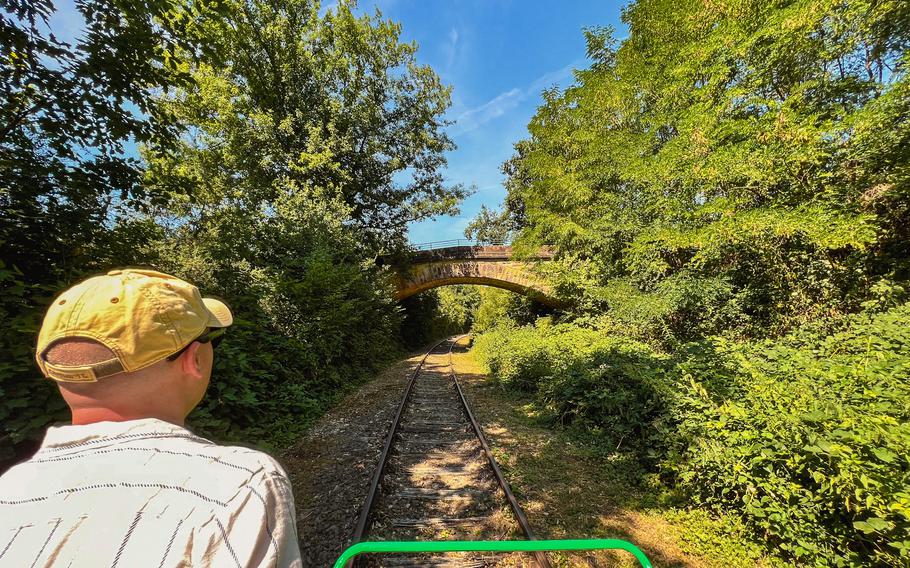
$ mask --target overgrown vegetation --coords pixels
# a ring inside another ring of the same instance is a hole
[[[412,348],[422,347],[429,341],[464,333],[470,330],[475,321],[475,314],[481,299],[481,293],[476,287],[456,285],[432,289],[405,299],[401,302],[403,310],[403,317],[401,327],[401,336],[406,346]]]
[[[885,312],[852,316],[832,335],[805,328],[777,340],[734,342],[717,337],[689,344],[671,356],[619,334],[567,324],[518,327],[505,322],[477,338],[477,352],[502,384],[531,393],[557,424],[580,430],[613,453],[630,455],[662,477],[670,503],[687,502],[737,517],[767,544],[802,561],[823,561],[833,565],[900,564],[910,526],[906,513],[910,507],[907,451],[910,446],[910,388],[906,380],[910,367],[910,303]]]
[[[666,357],[659,355],[646,345],[627,338],[567,324],[552,325],[547,319],[541,319],[536,326],[518,327],[504,323],[479,336],[475,343],[479,355],[497,379],[507,386],[536,394],[539,402],[549,410],[560,424],[578,426],[603,436],[604,443],[616,448],[637,448],[644,453],[666,433],[655,431],[655,424],[665,416],[664,381]]]
[[[0,462],[25,454],[49,422],[69,417],[51,382],[43,380],[33,362],[35,338],[45,308],[55,293],[88,275],[120,265],[149,265],[193,281],[206,293],[223,297],[234,309],[237,321],[219,350],[210,393],[189,422],[203,434],[275,447],[286,444],[344,390],[356,384],[395,354],[400,320],[386,270],[377,266],[376,257],[401,251],[407,222],[454,210],[465,190],[443,184],[444,153],[453,146],[441,129],[450,94],[432,70],[415,62],[416,45],[399,41],[400,27],[379,15],[357,17],[347,1],[322,11],[318,2],[303,0],[221,2],[164,0],[140,3],[78,2],[85,26],[74,40],[64,42],[48,24],[55,8],[50,0],[0,1],[3,100],[0,106],[0,348],[5,355],[0,365]]]
[[[822,566],[906,565],[910,560],[910,438],[907,431],[910,307],[907,303],[910,213],[910,3],[852,1],[722,2],[641,0],[623,10],[630,36],[618,43],[609,29],[587,29],[589,68],[577,71],[575,84],[564,91],[549,90],[529,126],[530,138],[516,144],[516,155],[504,165],[509,194],[502,212],[487,212],[471,226],[475,235],[512,230],[518,248],[550,244],[559,252],[550,273],[561,295],[573,299],[574,307],[563,315],[523,327],[503,316],[476,340],[480,354],[501,384],[532,393],[541,408],[611,451],[632,454],[661,481],[667,502],[697,507],[746,527],[749,538],[793,563]]]
[[[555,316],[501,291],[438,290],[405,303],[404,342],[411,345],[473,326],[481,355],[501,384],[532,396],[553,420],[596,440],[601,449],[631,460],[663,489],[663,502],[691,507],[692,530],[734,519],[735,531],[791,563],[822,566],[907,565],[910,561],[910,302],[910,3],[899,0],[638,0],[622,12],[630,34],[620,43],[608,28],[587,29],[589,65],[569,88],[548,90],[513,158],[503,165],[509,196],[500,212],[484,208],[467,233],[486,243],[514,237],[518,252],[548,243],[557,251],[547,275],[571,308]],[[1,461],[24,455],[49,422],[66,417],[63,403],[33,365],[34,340],[44,309],[58,290],[110,266],[149,265],[187,278],[233,305],[238,321],[219,351],[211,393],[190,420],[204,435],[283,446],[343,391],[364,378],[394,351],[402,324],[383,257],[399,258],[407,223],[454,211],[466,190],[443,183],[445,153],[454,147],[442,129],[450,93],[433,71],[415,60],[416,45],[399,41],[400,26],[377,15],[357,17],[347,1],[326,10],[310,0],[152,0],[139,4],[85,0],[77,4],[85,25],[75,40],[60,40],[50,28],[51,0],[0,0],[0,322]]]
[[[767,541],[800,560],[819,559],[831,565],[906,564],[910,526],[910,474],[908,468],[910,441],[910,303],[882,313],[850,316],[838,331],[830,335],[803,328],[778,340],[734,343],[719,339],[690,346],[681,356],[671,392],[670,413],[662,429],[669,445],[663,465],[666,475],[702,505],[737,514]]]
[[[598,435],[579,428],[552,428],[559,416],[535,400],[535,393],[506,387],[483,374],[477,353],[456,350],[453,359],[459,380],[478,419],[485,428],[495,456],[527,514],[537,538],[622,538],[634,543],[645,552],[655,565],[671,567],[764,568],[772,566],[790,566],[748,539],[746,528],[734,516],[710,515],[703,509],[668,508],[661,496],[656,478],[633,451],[617,451]],[[637,566],[631,555],[603,552],[587,555],[598,566]],[[578,555],[555,553],[549,556],[555,564],[573,566],[582,560]]]

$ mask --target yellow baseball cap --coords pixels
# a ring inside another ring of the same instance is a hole
[[[198,337],[208,328],[222,328],[232,325],[233,318],[229,308],[217,299],[202,297],[197,287],[173,276],[151,270],[137,269],[121,269],[87,279],[65,291],[56,298],[46,313],[38,339],[36,358],[39,366],[46,377],[62,382],[93,382],[101,378],[124,372],[133,372],[153,364],[180,350]],[[112,359],[84,366],[62,366],[49,363],[44,357],[48,349],[56,340],[77,337],[95,340],[109,349],[117,356]]]

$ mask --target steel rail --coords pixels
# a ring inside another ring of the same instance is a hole
[[[454,382],[464,410],[470,421],[475,433],[481,444],[484,452],[499,484],[504,493],[515,516],[527,540],[536,540],[527,518],[522,508],[518,502],[493,455],[482,429],[470,408],[456,375],[452,358],[452,350],[459,340],[467,335],[462,335],[452,341],[449,351],[449,363],[451,376]],[[552,568],[545,551],[534,551],[534,556],[539,568]]]
[[[375,504],[378,491],[385,469],[393,442],[405,408],[410,397],[415,382],[426,360],[433,351],[449,339],[445,338],[432,346],[423,357],[410,378],[404,395],[393,420],[382,451],[376,471],[373,478],[352,538],[352,544],[362,541],[368,530],[368,523],[370,514]]]
[[[362,542],[369,531],[370,514],[375,506],[386,467],[402,417],[413,392],[413,387],[428,357],[442,344],[449,340],[448,357],[451,377],[466,415],[490,465],[498,484],[502,490],[527,540],[536,540],[525,514],[513,493],[494,457],[481,427],[474,416],[458,381],[454,368],[452,353],[455,345],[468,334],[463,334],[452,339],[446,338],[433,345],[425,354],[411,376],[390,428],[373,478],[352,538],[352,546]],[[533,553],[539,568],[552,568],[544,551],[534,549]],[[345,565],[349,568],[354,565],[355,560],[352,556]]]

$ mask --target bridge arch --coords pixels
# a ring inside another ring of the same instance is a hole
[[[537,261],[553,258],[550,249],[541,249],[538,254],[529,259],[513,260],[511,246],[460,246],[417,252],[412,264],[405,272],[398,275],[396,297],[400,300],[424,291],[441,286],[457,284],[468,284],[492,286],[528,296],[541,303],[555,307],[561,304],[555,296],[551,285],[532,269]]]

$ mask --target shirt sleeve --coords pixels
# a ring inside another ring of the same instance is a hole
[[[302,564],[296,528],[296,518],[292,491],[290,483],[280,466],[274,463],[274,467],[267,467],[256,474],[245,487],[240,488],[225,510],[215,516],[205,532],[207,537],[200,566],[235,566],[239,568],[300,568]]]

